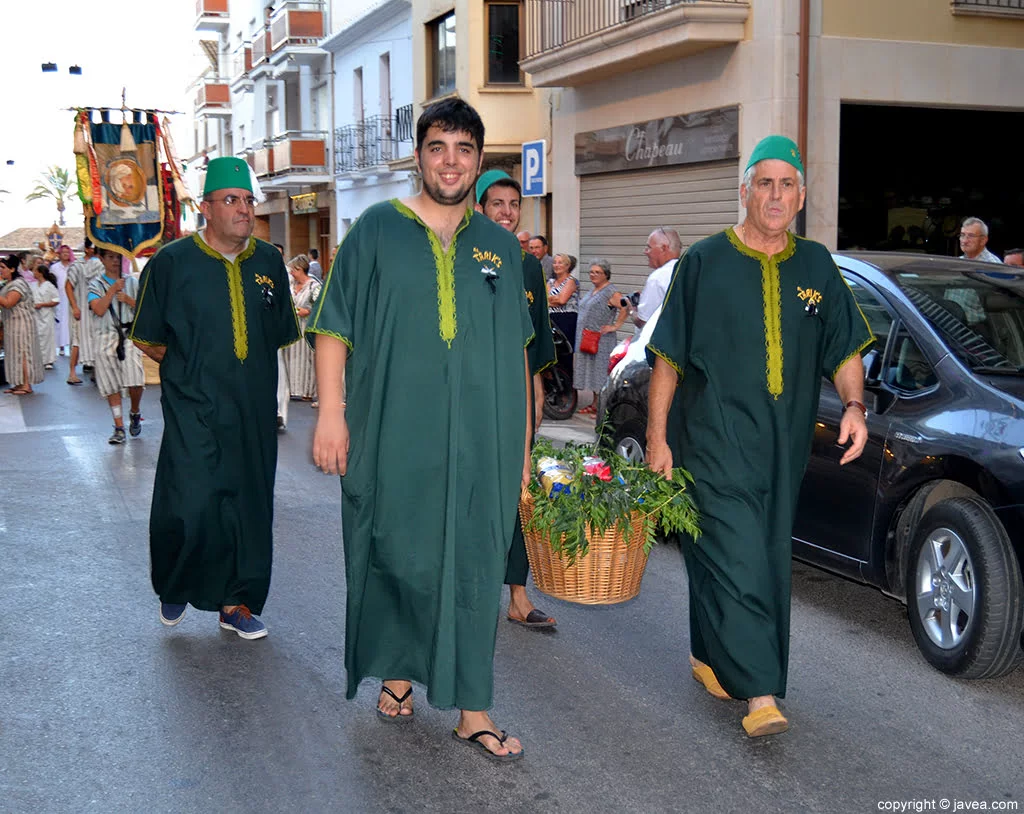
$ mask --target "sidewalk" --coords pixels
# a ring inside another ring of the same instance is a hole
[[[561,421],[544,418],[539,428],[538,436],[563,444],[570,441],[580,443],[590,443],[596,440],[595,421],[594,416],[584,416],[577,413],[568,419]]]

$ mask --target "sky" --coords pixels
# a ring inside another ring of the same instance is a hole
[[[126,89],[128,106],[183,111],[188,115],[169,116],[178,153],[191,146],[191,116],[194,94],[187,86],[200,72],[203,62],[194,27],[196,0],[60,0],[36,0],[17,4],[3,0],[5,29],[18,34],[6,38],[4,79],[0,82],[0,108],[4,113],[4,125],[0,130],[0,188],[9,194],[0,194],[0,235],[22,227],[48,227],[58,216],[52,199],[28,203],[24,200],[43,171],[54,163],[73,172],[73,114],[63,109],[75,106],[110,106],[120,108],[122,87]],[[81,227],[84,218],[76,195],[67,205],[66,224]],[[42,73],[40,65],[46,62],[57,63],[58,73]],[[68,75],[68,66],[81,65],[82,76]]]

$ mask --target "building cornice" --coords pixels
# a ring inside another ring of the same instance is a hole
[[[411,22],[411,0],[386,0],[383,3],[371,9],[363,16],[353,21],[339,31],[334,33],[320,41],[319,47],[333,53],[337,53],[347,46],[356,43],[361,38],[371,33],[376,29],[386,25],[391,26],[400,21],[395,19],[397,15],[407,14]]]

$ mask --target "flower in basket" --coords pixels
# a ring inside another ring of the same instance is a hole
[[[688,487],[694,482],[692,476],[683,468],[675,468],[671,482],[645,466],[632,463],[609,451],[602,458],[596,455],[593,446],[570,443],[558,450],[547,439],[540,439],[534,447],[533,463],[536,474],[528,488],[532,509],[526,528],[540,532],[548,541],[554,551],[570,566],[588,553],[591,538],[599,537],[611,529],[626,539],[630,539],[639,523],[645,556],[649,551],[659,528],[668,533],[684,532],[696,540],[700,534],[698,512]]]

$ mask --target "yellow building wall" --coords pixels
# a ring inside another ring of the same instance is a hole
[[[428,53],[430,41],[426,25],[454,9],[456,14],[456,88],[458,95],[476,108],[484,122],[486,131],[486,147],[493,153],[497,151],[518,151],[522,142],[548,137],[550,113],[548,103],[549,90],[533,89],[527,74],[523,86],[486,85],[487,32],[484,0],[413,0],[413,57],[416,72],[415,85],[417,115],[431,99],[431,83],[432,55]],[[521,36],[525,36],[525,18]]]
[[[950,0],[822,0],[822,35],[832,37],[839,37],[1017,48],[1024,47],[1024,17],[964,15],[952,13]]]

